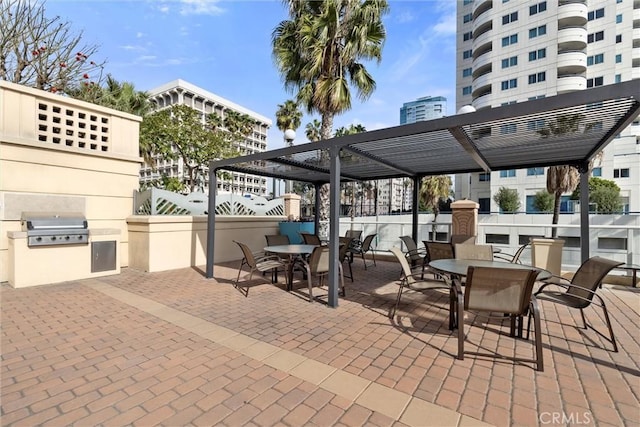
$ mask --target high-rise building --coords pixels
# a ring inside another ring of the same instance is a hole
[[[432,97],[428,96],[419,98],[417,100],[404,103],[400,110],[400,124],[414,123],[420,121],[429,120],[442,117],[446,111],[446,105],[447,99],[444,97]]]
[[[156,110],[164,109],[174,104],[184,104],[202,113],[203,124],[207,114],[215,113],[224,120],[226,112],[231,111],[250,116],[255,122],[252,134],[242,141],[235,144],[235,148],[240,154],[245,155],[267,151],[267,132],[272,123],[270,119],[183,80],[178,79],[151,90],[147,91],[150,100]],[[233,172],[217,180],[218,191],[231,192],[241,194],[249,193],[263,196],[267,194],[267,183],[265,177]],[[175,160],[166,160],[156,156],[154,168],[146,164],[141,168],[140,175],[141,184],[153,182],[163,176],[180,178],[189,188],[190,184],[182,159]],[[209,175],[207,166],[199,176],[198,188],[207,193]]]
[[[640,78],[640,0],[561,0],[555,1],[463,0],[458,2],[457,15],[457,43],[456,110],[471,104],[476,110],[507,105]],[[536,212],[533,202],[536,193],[546,187],[545,168],[533,168],[524,170],[509,170],[456,176],[456,198],[468,198],[480,203],[480,212],[499,211],[491,196],[501,187],[516,189],[521,197],[521,209],[531,213]],[[592,175],[614,181],[620,187],[624,210],[640,212],[640,122],[636,120],[603,150],[602,161],[592,170]],[[572,211],[568,195],[564,195],[561,210]],[[541,127],[546,123],[532,123],[526,126]],[[509,132],[510,128],[506,127],[499,132]]]

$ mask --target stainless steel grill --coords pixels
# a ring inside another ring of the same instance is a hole
[[[89,232],[86,219],[83,214],[77,213],[28,212],[23,212],[21,218],[22,230],[27,232],[27,242],[28,246],[64,245],[76,244],[88,244],[88,240]]]

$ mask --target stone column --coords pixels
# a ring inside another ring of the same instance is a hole
[[[478,236],[478,214],[479,204],[470,200],[462,200],[451,203],[452,213],[452,235]]]
[[[291,193],[287,193],[282,196],[284,203],[284,214],[287,218],[292,220],[296,220],[300,218],[301,210],[301,196],[296,194]]]

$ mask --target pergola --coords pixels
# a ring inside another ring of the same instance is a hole
[[[588,166],[590,161],[639,115],[640,109],[640,84],[635,80],[505,106],[351,135],[233,158],[211,161],[210,166],[206,277],[212,278],[214,270],[215,204],[217,181],[215,171],[224,170],[311,183],[318,189],[325,184],[330,183],[329,245],[331,258],[328,303],[332,308],[338,306],[338,270],[340,181],[368,181],[403,177],[413,179],[414,188],[419,188],[419,181],[426,176],[566,165],[575,166],[581,172],[580,187],[588,190]],[[587,209],[580,210],[582,260],[589,258],[589,218]],[[413,191],[413,238],[417,238],[418,218],[418,191]],[[581,191],[581,206],[588,206],[588,191]],[[316,191],[316,213],[319,205],[319,191]]]

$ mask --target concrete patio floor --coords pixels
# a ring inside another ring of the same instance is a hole
[[[65,425],[92,426],[211,425],[246,426],[466,426],[485,425],[506,426],[565,425],[640,426],[640,289],[606,285],[600,292],[607,302],[620,349],[618,353],[592,330],[581,329],[579,313],[541,301],[545,372],[536,372],[532,364],[470,355],[456,361],[457,335],[448,330],[448,294],[438,291],[408,294],[394,320],[386,316],[396,297],[399,264],[382,261],[364,271],[361,260],[354,260],[355,284],[347,280],[347,295],[334,310],[319,302],[308,303],[303,281],[299,290],[289,293],[261,278],[253,280],[247,298],[232,286],[239,262],[216,265],[215,280],[206,280],[200,269],[185,269],[151,274],[125,268],[120,275],[17,290],[4,283],[1,287],[1,422],[2,426]],[[508,337],[508,324],[475,322],[471,327],[471,318],[466,321],[466,350],[533,357],[533,342]],[[599,331],[607,331],[601,313],[593,307],[586,310],[587,317]],[[326,289],[314,290],[316,295],[326,296]]]

